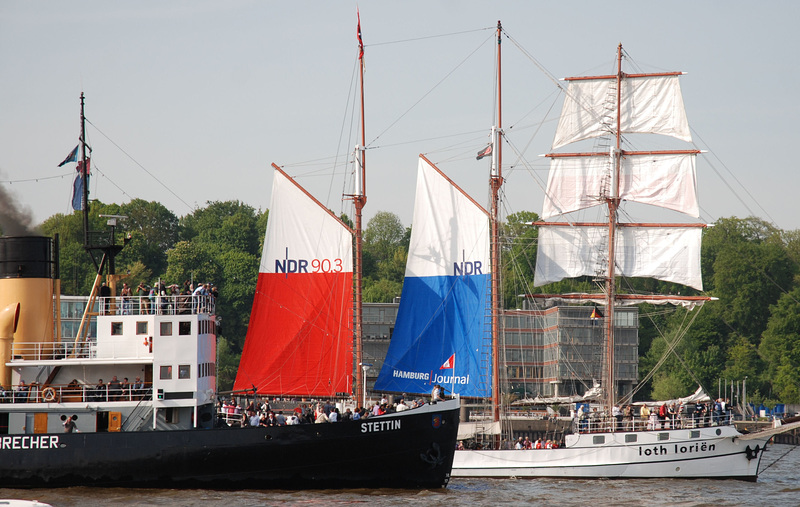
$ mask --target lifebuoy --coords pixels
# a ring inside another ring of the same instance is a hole
[[[57,396],[57,393],[55,389],[51,387],[45,387],[42,392],[42,398],[44,402],[50,403],[56,400]]]

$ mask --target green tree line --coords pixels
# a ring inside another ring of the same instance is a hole
[[[758,218],[723,218],[703,233],[702,262],[705,294],[719,299],[692,311],[679,308],[644,305],[640,308],[640,377],[650,374],[675,339],[678,344],[640,392],[639,398],[669,398],[688,394],[699,381],[713,396],[719,378],[738,382],[747,377],[749,399],[760,403],[800,403],[800,231],[782,231]],[[238,201],[214,201],[180,218],[159,203],[137,199],[122,205],[91,202],[90,230],[108,230],[102,215],[123,215],[129,217],[118,222],[117,234],[131,238],[116,260],[117,274],[127,274],[130,286],[162,280],[169,284],[189,280],[214,283],[219,289],[218,313],[222,320],[218,351],[220,385],[224,388],[232,385],[247,330],[268,214]],[[393,212],[379,211],[364,229],[364,301],[389,303],[401,294],[411,230]],[[587,278],[568,280],[533,289],[537,229],[529,224],[538,219],[536,213],[524,211],[507,216],[501,228],[503,302],[506,308],[520,308],[523,294],[596,291],[595,282]],[[96,270],[83,247],[82,213],[52,215],[38,229],[44,236],[59,234],[62,293],[69,295],[88,295]],[[652,280],[634,279],[620,281],[621,291],[694,294],[689,288]],[[688,331],[681,331],[686,320],[694,320]]]

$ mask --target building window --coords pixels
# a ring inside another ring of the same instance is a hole
[[[121,336],[123,333],[123,323],[121,322],[112,322],[111,325],[111,335],[114,336]]]
[[[187,379],[191,378],[191,366],[189,365],[179,365],[179,379]]]
[[[172,379],[172,366],[170,365],[168,366],[161,366],[160,369],[160,379],[164,380],[168,380]]]
[[[147,335],[148,333],[148,322],[144,321],[140,322],[137,321],[136,326],[136,334],[139,335]]]
[[[172,322],[161,322],[160,325],[160,335],[163,336],[172,336]]]
[[[191,324],[190,320],[185,322],[181,321],[180,323],[179,321],[179,335],[190,335],[191,333]]]

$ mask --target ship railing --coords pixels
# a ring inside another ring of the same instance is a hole
[[[245,423],[245,413],[236,413],[232,411],[227,411],[223,408],[217,412],[217,421],[223,421],[227,426],[234,427],[244,427]]]
[[[215,297],[210,295],[171,295],[169,296],[119,296],[98,298],[99,302],[99,312],[103,315],[179,315],[202,314],[215,314]]]
[[[577,433],[599,433],[666,430],[675,429],[693,429],[712,426],[729,425],[733,423],[733,413],[729,411],[725,413],[714,414],[714,413],[696,417],[688,415],[673,417],[669,416],[663,419],[653,418],[643,419],[639,417],[624,419],[620,421],[613,417],[589,417],[582,419],[574,418],[573,430]]]
[[[0,388],[0,403],[10,403],[14,404],[29,403],[64,403],[73,402],[77,403],[96,402],[127,402],[147,400],[152,399],[152,383],[145,383],[139,388],[130,387],[117,389],[108,388],[108,384],[101,388],[74,381],[64,385],[51,384],[43,387],[37,383],[33,383],[13,389]]]
[[[12,344],[12,362],[21,361],[33,361],[79,359],[98,359],[98,343],[93,339],[87,342],[16,342]],[[115,339],[102,339],[102,358],[129,359],[147,359],[152,358],[152,353],[149,347],[142,347],[140,336],[134,339],[123,337]]]

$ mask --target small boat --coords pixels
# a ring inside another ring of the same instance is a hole
[[[458,399],[421,404],[405,411],[332,423],[234,427],[221,423],[217,408],[221,398],[216,389],[217,333],[219,326],[214,295],[198,292],[191,295],[115,296],[114,256],[125,246],[116,241],[113,224],[109,233],[86,231],[87,250],[103,253],[78,337],[74,344],[53,340],[54,316],[59,305],[58,238],[40,237],[0,237],[0,355],[3,386],[20,385],[0,402],[0,487],[70,487],[74,486],[251,489],[370,488],[441,488],[448,484],[455,449],[460,407]],[[276,165],[270,211],[253,308],[236,387],[253,399],[258,395],[324,400],[353,395],[354,287],[355,280],[355,342],[360,363],[360,211],[366,199],[362,189],[356,197],[356,230],[351,230]],[[88,224],[88,185],[76,185],[75,203],[84,213],[84,225]],[[88,177],[82,98],[80,179]],[[101,276],[110,265],[109,291],[102,290]],[[96,324],[96,340],[85,339],[90,323]],[[362,403],[364,385],[357,383],[355,403]],[[94,385],[102,377],[112,382]]]

